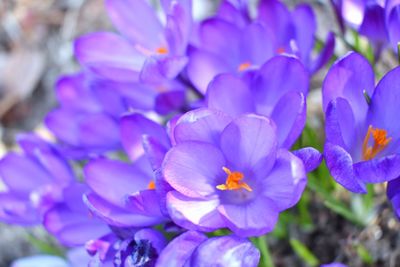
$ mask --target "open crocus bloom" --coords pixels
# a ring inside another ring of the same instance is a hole
[[[163,176],[173,189],[167,193],[167,207],[173,221],[184,228],[207,231],[211,231],[221,228],[227,227],[240,236],[249,236],[260,235],[272,230],[280,212],[294,205],[299,199],[306,183],[306,174],[303,163],[300,159],[285,149],[279,149],[275,123],[268,118],[252,114],[242,115],[233,120],[224,113],[207,109],[199,109],[186,114],[178,121],[174,131],[176,145],[172,147],[166,155],[162,166]]]
[[[348,54],[336,62],[328,73],[323,85],[323,102],[326,115],[326,141],[324,155],[332,176],[339,183],[349,190],[358,193],[366,193],[365,183],[378,183],[392,180],[400,176],[400,164],[399,145],[400,128],[397,122],[397,109],[400,104],[400,87],[397,81],[400,77],[400,68],[396,68],[385,75],[375,88],[374,81],[374,73],[367,60],[355,52]]]

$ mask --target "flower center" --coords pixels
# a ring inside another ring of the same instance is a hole
[[[163,55],[168,54],[169,51],[168,50],[166,47],[160,47],[156,49],[156,51],[158,54],[162,54]]]
[[[217,189],[222,190],[237,190],[243,188],[247,190],[248,191],[252,191],[252,188],[246,183],[241,181],[244,177],[243,173],[239,172],[233,172],[227,168],[223,167],[224,172],[227,174],[227,178],[225,184],[221,184],[216,186]]]
[[[371,124],[369,127],[362,146],[362,154],[363,160],[369,160],[373,158],[379,153],[384,150],[392,139],[391,137],[387,138],[387,131],[383,129],[375,128],[373,128]],[[369,141],[371,138],[372,135],[373,145],[371,146],[369,145]]]
[[[251,63],[249,62],[243,62],[245,63],[241,63],[238,68],[238,71],[244,71],[250,67],[251,65]]]
[[[152,180],[151,180],[148,185],[148,189],[152,190],[156,188],[156,185],[154,181]]]

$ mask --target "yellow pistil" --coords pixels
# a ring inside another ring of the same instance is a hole
[[[244,71],[250,67],[251,65],[251,63],[247,62],[243,62],[245,63],[240,64],[238,68],[238,71]]]
[[[387,131],[383,129],[373,128],[371,124],[369,127],[362,146],[362,154],[363,160],[369,160],[373,158],[379,153],[384,150],[392,139],[391,137],[387,138]],[[372,148],[370,145],[369,147],[369,141],[372,134],[373,142]]]
[[[244,177],[243,173],[239,172],[233,172],[227,168],[223,167],[224,172],[228,175],[225,184],[221,184],[216,186],[217,189],[222,190],[237,190],[243,188],[247,190],[248,191],[252,191],[252,188],[246,183],[241,181]]]
[[[160,47],[156,49],[156,51],[158,54],[162,54],[163,55],[168,54],[169,51],[168,50],[166,47]]]
[[[152,190],[156,188],[156,185],[154,181],[152,180],[151,180],[148,185],[148,189],[151,189]]]

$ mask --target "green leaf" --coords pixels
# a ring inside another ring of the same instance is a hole
[[[54,241],[48,240],[43,240],[38,238],[31,234],[28,234],[27,237],[28,241],[43,254],[53,255],[63,257],[65,256],[64,253],[63,249],[55,244],[54,245]]]
[[[357,253],[363,262],[363,263],[368,264],[368,265],[373,264],[374,260],[370,253],[369,252],[362,244],[356,246]]]
[[[317,266],[319,265],[319,261],[315,255],[300,241],[296,239],[290,239],[290,244],[292,248],[299,257],[310,266],[312,267]]]

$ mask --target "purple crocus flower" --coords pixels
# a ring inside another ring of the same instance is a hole
[[[220,237],[207,238],[205,235],[195,231],[189,231],[184,233],[172,240],[162,252],[157,261],[156,266],[191,266],[195,267],[204,266],[245,266],[247,267],[258,266],[260,257],[260,253],[256,247],[254,247],[252,243],[245,239],[237,237],[233,235]]]
[[[333,35],[329,35],[325,48],[318,59],[311,61],[310,56],[314,43],[314,36],[316,28],[314,15],[311,8],[307,5],[301,5],[291,14],[283,3],[275,0],[260,1],[258,18],[254,21],[246,20],[247,16],[243,16],[243,10],[235,10],[235,6],[225,1],[222,4],[218,14],[214,17],[206,20],[201,23],[198,30],[198,39],[189,52],[190,59],[187,69],[188,76],[193,84],[201,93],[205,93],[209,82],[218,74],[227,73],[245,74],[250,70],[257,69],[273,56],[280,54],[288,54],[297,56],[312,74],[327,62],[333,53],[334,41]]]
[[[348,266],[341,263],[331,263],[329,264],[324,264],[319,267],[346,267]]]
[[[155,10],[145,0],[107,0],[106,7],[110,18],[122,36],[111,32],[101,32],[89,34],[78,39],[75,43],[75,54],[78,60],[83,66],[96,74],[108,79],[122,81],[137,82],[142,74],[147,72],[170,79],[175,78],[186,64],[187,59],[185,54],[191,27],[191,0],[173,1],[163,1],[164,13],[166,20],[166,25],[162,25]],[[131,16],[133,11],[135,15]]]
[[[280,212],[294,205],[299,199],[306,183],[306,173],[302,161],[287,150],[278,148],[278,139],[275,123],[268,118],[252,114],[242,115],[234,119],[221,112],[208,109],[199,109],[187,113],[180,118],[174,129],[174,134],[176,145],[171,148],[165,157],[162,168],[163,179],[174,189],[166,194],[168,211],[173,221],[177,224],[188,229],[210,231],[227,227],[240,236],[251,236],[265,234],[273,229]]]
[[[40,223],[44,213],[55,204],[62,199],[62,190],[74,180],[70,167],[54,146],[33,135],[28,134],[19,137],[19,143],[24,152],[20,153],[9,152],[0,162],[0,175],[2,183],[6,186],[6,191],[0,193],[0,220],[9,223],[28,225]]]
[[[357,31],[362,35],[366,36],[374,45],[376,57],[386,44],[390,43],[393,49],[397,52],[397,47],[400,40],[400,11],[400,2],[397,0],[382,1],[384,0],[359,1],[349,0],[332,0],[340,24],[343,30],[344,22]]]
[[[395,68],[384,76],[375,88],[373,69],[365,58],[356,53],[351,52],[339,60],[332,66],[323,83],[323,104],[326,115],[326,139],[324,155],[331,174],[336,181],[352,192],[361,193],[366,193],[365,183],[378,183],[392,180],[400,176],[398,138],[400,129],[397,124],[396,111],[400,103],[398,80],[400,76],[400,68]]]
[[[394,212],[398,219],[400,219],[400,178],[396,178],[398,179],[393,180],[388,183],[387,190],[387,196],[390,201],[391,201],[394,211]]]

